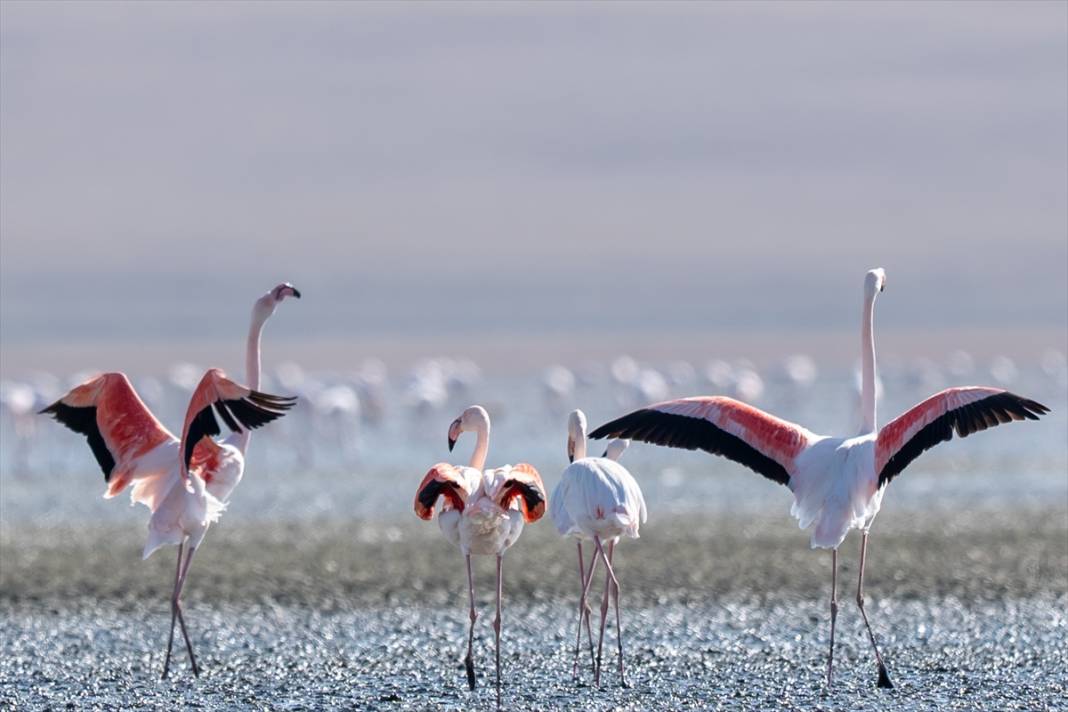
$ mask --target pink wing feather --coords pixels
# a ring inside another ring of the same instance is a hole
[[[794,472],[796,459],[817,437],[803,427],[778,418],[747,404],[722,396],[686,398],[658,403],[634,412],[599,427],[590,434],[591,438],[624,438],[673,447],[702,450],[731,459],[774,481],[787,485]]]
[[[85,436],[104,474],[108,488],[105,497],[113,497],[122,491],[129,482],[139,458],[163,443],[177,440],[152,413],[141,399],[126,376],[118,371],[97,376],[74,388],[59,400],[39,412],[49,415],[73,431]]]
[[[295,402],[296,398],[275,396],[252,390],[229,379],[218,369],[208,369],[195,390],[187,410],[182,433],[181,448],[181,468],[183,477],[187,476],[191,464],[195,459],[201,467],[211,460],[212,447],[202,442],[205,437],[210,438],[222,432],[212,408],[233,432],[240,432],[244,429],[255,429],[282,416]]]
[[[950,440],[955,432],[960,438],[1000,424],[1018,420],[1035,420],[1050,410],[1046,406],[1001,389],[986,387],[959,387],[945,390],[928,398],[885,425],[878,433],[875,459],[881,487],[902,471],[923,452],[941,442]]]

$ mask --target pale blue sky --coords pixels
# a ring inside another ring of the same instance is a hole
[[[250,297],[283,278],[306,291],[300,321],[282,329],[281,339],[543,330],[852,328],[862,271],[877,264],[887,268],[896,304],[879,314],[887,327],[1028,325],[1064,334],[1068,304],[1068,3],[504,4],[220,3],[4,3],[0,7],[0,316],[4,348],[110,339],[163,341],[224,338],[243,327]]]

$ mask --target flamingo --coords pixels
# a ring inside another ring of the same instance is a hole
[[[110,373],[90,379],[39,413],[51,415],[72,430],[86,436],[93,453],[105,475],[105,498],[115,497],[131,484],[131,502],[145,504],[152,513],[149,524],[150,535],[143,554],[144,559],[164,543],[179,544],[176,568],[178,572],[187,571],[193,555],[192,545],[183,564],[183,541],[168,542],[174,533],[167,534],[157,526],[164,519],[155,520],[157,512],[181,480],[180,441],[156,419],[123,373]],[[250,428],[241,428],[224,416],[227,426],[235,432],[223,443],[224,450],[218,453],[219,468],[204,470],[202,480],[209,496],[224,506],[243,475],[245,455],[250,441]],[[261,336],[264,325],[282,301],[289,297],[300,298],[302,293],[287,281],[272,288],[254,302],[246,344],[246,378],[250,392],[257,392],[260,382]],[[190,367],[184,365],[172,372],[173,379],[189,386],[194,382]],[[163,678],[169,673],[169,652],[164,665]],[[195,676],[200,674],[194,661],[192,666]],[[212,513],[223,511],[212,504]],[[236,457],[240,457],[240,466],[233,465]],[[93,409],[71,411],[72,407]],[[176,591],[180,591],[176,574]]]
[[[577,678],[582,626],[585,624],[593,656],[587,599],[588,592],[599,555],[606,567],[605,590],[601,608],[599,641],[594,665],[595,685],[599,686],[602,650],[610,591],[615,605],[620,683],[626,688],[620,618],[618,580],[611,563],[615,545],[622,535],[638,539],[640,524],[645,523],[647,516],[646,507],[640,487],[629,472],[617,460],[628,445],[628,440],[612,440],[602,457],[586,457],[587,418],[580,409],[569,413],[567,451],[570,464],[564,471],[551,497],[551,516],[559,534],[576,538],[580,587],[579,619],[573,666],[573,678]],[[582,539],[592,539],[595,549],[587,574],[583,562]]]
[[[222,431],[212,412],[212,406],[233,433],[243,433],[280,417],[293,405],[294,399],[268,395],[234,383],[219,369],[208,369],[195,390],[185,418],[181,441],[173,436],[147,408],[124,373],[105,373],[82,383],[43,411],[70,429],[85,436],[105,476],[108,497],[114,496],[133,480],[133,499],[150,507],[149,536],[142,554],[145,559],[165,543],[179,546],[172,602],[172,618],[163,676],[168,675],[176,617],[179,622],[195,677],[200,673],[186,627],[180,598],[192,558],[210,526],[226,508],[226,502],[212,492],[214,482],[229,483],[239,481],[245,460],[239,447],[211,440]],[[188,553],[183,562],[182,551],[188,544]]]
[[[776,482],[788,486],[795,496],[791,512],[803,530],[814,525],[810,546],[831,550],[832,576],[830,606],[831,633],[827,667],[827,686],[833,685],[834,630],[837,613],[837,552],[850,528],[861,530],[860,560],[856,602],[864,621],[878,666],[878,687],[893,688],[864,609],[863,582],[869,531],[880,506],[887,485],[924,451],[956,435],[963,437],[1013,420],[1035,420],[1050,410],[1042,404],[994,387],[956,387],[936,393],[877,430],[876,423],[876,379],[873,315],[876,296],[885,289],[885,270],[876,268],[865,275],[862,320],[862,425],[856,437],[830,437],[819,435],[739,401],[719,396],[686,398],[654,404],[607,423],[591,433],[591,438],[624,437],[666,446],[701,450],[731,459]]]
[[[448,430],[448,445],[450,453],[462,432],[476,432],[476,443],[468,466],[457,466],[442,462],[434,465],[420,483],[414,501],[414,512],[423,520],[432,520],[437,501],[444,500],[438,516],[439,527],[447,539],[460,549],[465,557],[470,600],[468,645],[465,666],[470,690],[475,690],[475,674],[472,651],[474,627],[477,617],[471,561],[471,555],[496,555],[496,616],[493,623],[496,646],[496,695],[498,709],[501,703],[500,646],[501,629],[502,563],[504,552],[516,542],[525,525],[543,517],[547,499],[544,486],[537,470],[526,462],[484,471],[489,442],[490,420],[487,412],[482,406],[472,405],[451,423]]]

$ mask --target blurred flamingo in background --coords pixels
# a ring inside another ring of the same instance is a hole
[[[729,458],[792,490],[795,500],[792,511],[802,529],[814,525],[811,546],[832,549],[831,635],[827,669],[828,686],[833,682],[834,631],[837,612],[837,550],[851,528],[862,530],[857,600],[877,662],[879,687],[893,687],[864,610],[863,582],[868,533],[881,504],[886,485],[925,450],[952,438],[954,432],[961,437],[1013,420],[1036,420],[1049,409],[1041,404],[997,388],[981,387],[951,388],[929,397],[877,431],[876,424],[876,380],[873,318],[875,298],[885,287],[885,271],[876,268],[865,275],[862,320],[862,374],[861,395],[863,423],[858,436],[846,438],[821,436],[741,402],[725,397],[694,397],[658,403],[611,421],[592,432],[591,438],[622,437],[674,447],[702,450]]]
[[[127,377],[121,373],[107,373],[85,382],[42,411],[70,429],[85,436],[105,476],[108,497],[113,497],[132,482],[132,500],[145,504],[152,512],[143,559],[160,547],[170,543],[179,546],[172,605],[172,619],[163,676],[168,674],[176,616],[180,624],[194,674],[200,675],[179,600],[191,561],[210,524],[217,520],[226,505],[216,491],[230,491],[244,469],[244,457],[238,446],[212,441],[212,436],[222,433],[211,407],[234,433],[242,433],[280,417],[293,403],[293,399],[267,395],[232,382],[217,368],[205,373],[190,402],[180,441],[160,423],[140,398]],[[183,562],[183,547],[190,547]]]
[[[647,520],[646,505],[640,488],[630,473],[616,461],[628,445],[626,440],[612,440],[603,457],[587,457],[587,418],[580,409],[569,414],[567,450],[570,464],[564,471],[551,499],[551,516],[559,533],[564,536],[574,536],[577,541],[580,582],[579,618],[573,666],[573,677],[577,677],[582,625],[586,626],[592,654],[592,636],[589,629],[587,596],[599,555],[606,567],[605,590],[601,607],[600,630],[595,663],[595,684],[600,685],[601,658],[610,592],[613,598],[616,614],[618,661],[621,685],[626,686],[624,666],[618,579],[611,564],[615,545],[621,536],[638,538],[640,525]],[[583,564],[582,538],[594,541],[595,551],[587,574]]]
[[[540,475],[534,467],[524,463],[484,471],[489,444],[490,420],[485,408],[475,405],[468,408],[449,425],[448,444],[450,453],[462,432],[476,432],[476,444],[467,467],[440,462],[431,468],[418,487],[414,503],[415,512],[422,519],[431,520],[438,500],[444,501],[438,516],[439,527],[447,539],[460,549],[465,557],[470,599],[468,648],[465,663],[469,688],[474,691],[476,682],[472,652],[474,625],[477,618],[471,560],[471,555],[496,555],[496,616],[493,623],[496,645],[496,692],[498,709],[501,701],[500,646],[501,628],[502,562],[504,552],[516,542],[525,524],[533,522],[543,517],[547,498]]]

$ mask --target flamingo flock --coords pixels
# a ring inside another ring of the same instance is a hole
[[[477,689],[474,641],[477,613],[472,556],[495,557],[495,698],[502,705],[503,560],[526,526],[537,522],[548,511],[560,536],[576,543],[579,579],[573,678],[578,679],[585,628],[595,686],[600,686],[602,654],[609,610],[614,607],[619,685],[626,686],[620,584],[613,558],[622,538],[636,538],[648,515],[639,480],[618,461],[631,442],[703,451],[727,458],[792,491],[792,513],[802,529],[811,529],[810,546],[831,551],[830,644],[827,652],[826,685],[834,685],[835,630],[838,612],[838,551],[850,530],[861,532],[856,600],[873,653],[878,688],[894,687],[864,605],[864,576],[870,531],[888,485],[925,451],[942,442],[1017,420],[1036,420],[1050,410],[1042,404],[994,386],[950,387],[931,396],[879,428],[876,413],[882,384],[876,370],[874,307],[887,282],[884,270],[874,268],[864,277],[855,433],[841,438],[821,435],[747,404],[771,389],[785,389],[799,399],[817,379],[816,363],[803,354],[788,354],[778,371],[763,379],[750,362],[712,361],[702,370],[677,360],[663,374],[622,356],[608,367],[618,407],[656,401],[588,431],[584,412],[574,409],[567,417],[567,465],[550,497],[536,468],[528,463],[487,467],[491,426],[488,410],[472,404],[449,424],[447,442],[450,453],[464,432],[474,433],[474,447],[466,464],[434,463],[417,486],[412,509],[421,520],[437,519],[442,535],[464,556],[469,602],[465,671],[469,689]],[[192,392],[179,438],[165,428],[122,372],[92,376],[41,411],[85,438],[105,477],[107,498],[130,488],[131,500],[150,509],[144,559],[164,545],[178,546],[163,677],[169,674],[175,625],[181,630],[193,675],[200,675],[181,602],[192,560],[211,524],[218,520],[242,478],[252,430],[276,420],[296,406],[321,408],[330,414],[338,448],[366,411],[377,424],[386,406],[384,364],[376,363],[353,384],[314,382],[292,363],[279,369],[277,379],[300,398],[261,392],[261,334],[280,302],[302,294],[285,282],[256,300],[247,337],[244,386],[212,367],[196,382],[194,369],[184,367],[171,382]],[[466,394],[481,375],[473,362],[427,361],[417,367],[403,398],[421,423]],[[573,372],[558,364],[546,371],[541,383],[546,406],[556,416],[600,373],[595,367]],[[605,569],[598,640],[595,648],[588,600],[598,564]],[[2,390],[11,411],[25,414],[34,393],[9,387]],[[673,389],[694,387],[702,380],[724,394],[667,399]],[[975,371],[975,360],[961,351],[951,357],[949,373],[964,378]],[[1007,360],[992,364],[991,375],[1003,386],[1016,378],[1016,365]],[[1064,355],[1054,354],[1042,361],[1049,374],[1066,372]],[[588,457],[586,439],[610,439],[602,457]],[[919,384],[927,383],[927,365],[907,370]],[[593,545],[587,566],[583,544]]]

